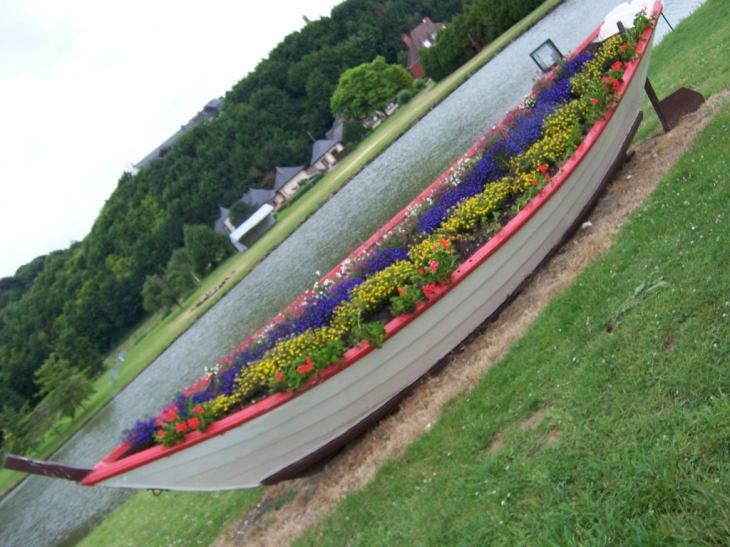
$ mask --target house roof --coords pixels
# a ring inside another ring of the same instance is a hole
[[[188,123],[183,126],[171,136],[136,164],[132,164],[134,168],[139,169],[148,165],[153,161],[162,157],[166,154],[177,139],[203,120],[210,120],[216,117],[220,113],[223,103],[223,98],[218,98],[210,101],[206,104],[202,111],[198,112]]]
[[[413,45],[418,49],[429,47],[435,43],[438,32],[438,30],[446,26],[442,23],[434,23],[426,16],[421,23],[413,29],[412,28],[410,35],[413,41]]]
[[[310,166],[314,164],[328,152],[338,144],[338,141],[332,140],[318,140],[313,144],[312,158],[310,162]]]
[[[276,166],[276,175],[273,188],[274,192],[278,191],[280,189],[288,182],[304,169],[304,166],[290,167],[280,167]]]
[[[429,17],[425,17],[422,22],[411,31],[404,40],[408,46],[409,50],[408,65],[409,68],[419,61],[420,57],[418,50],[428,47],[434,44],[439,30],[445,27],[445,24],[432,22]]]
[[[275,193],[274,191],[266,189],[262,189],[250,188],[243,195],[239,200],[250,205],[262,205],[269,201],[273,197]]]
[[[219,219],[215,222],[214,226],[214,230],[219,233],[224,233],[225,235],[228,231],[224,229],[224,222],[229,216],[229,209],[219,206],[220,214]]]
[[[334,120],[331,130],[327,131],[325,135],[327,140],[333,140],[337,142],[342,142],[344,130],[344,121],[341,117]]]

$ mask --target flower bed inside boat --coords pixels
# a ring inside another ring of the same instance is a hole
[[[592,127],[610,115],[620,98],[626,73],[635,70],[637,51],[641,51],[655,21],[641,11],[630,30],[598,44],[585,42],[575,55],[534,85],[533,92],[432,185],[319,283],[223,359],[196,384],[180,392],[158,416],[139,421],[125,433],[125,444],[112,455],[113,460],[159,444],[169,448],[184,440],[195,442],[284,403],[304,388],[326,380],[395,334],[411,317],[440,298],[459,277],[468,274],[467,260],[474,261],[474,252],[484,253],[485,244],[498,233],[541,192],[549,192],[553,177],[559,179],[570,166],[569,160]]]

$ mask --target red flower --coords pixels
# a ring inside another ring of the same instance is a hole
[[[590,101],[593,106],[597,105],[599,101],[598,100],[598,99],[594,97],[595,98],[591,98]]]
[[[422,286],[423,287],[423,291],[426,298],[430,298],[437,290],[437,285],[433,283]]]
[[[532,185],[537,187],[538,183],[537,179],[533,179],[532,181]]]
[[[189,429],[193,429],[197,428],[200,424],[201,423],[199,418],[195,417],[193,417],[187,421],[187,426]]]
[[[400,287],[398,287],[398,294],[401,296],[405,294],[406,292],[407,291]]]
[[[615,78],[609,76],[605,76],[601,79],[604,83],[604,88],[608,90],[618,91],[620,87],[620,81]]]
[[[185,432],[187,429],[187,423],[183,421],[176,424],[175,427],[176,432],[181,433]]]
[[[544,174],[545,173],[548,171],[548,167],[546,164],[542,164],[538,166],[538,170],[542,173]]]
[[[449,242],[443,238],[442,239],[441,237],[439,242],[441,246],[443,249],[447,249],[449,246]]]
[[[625,52],[628,48],[629,47],[628,44],[625,43],[620,46],[620,50],[623,52]]]
[[[305,374],[310,372],[314,369],[314,364],[311,359],[311,356],[308,356],[304,364],[297,367],[297,371],[301,374]]]
[[[170,422],[174,421],[177,416],[177,407],[173,405],[166,407],[166,409],[156,418],[155,422],[157,425],[161,425],[166,422]]]
[[[165,431],[161,429],[156,432],[156,433],[159,438],[162,439],[165,437]]]
[[[197,405],[192,408],[192,411],[198,414],[202,414],[204,413],[204,409],[202,406],[198,405]]]
[[[437,270],[439,265],[438,261],[434,260],[430,263],[429,267],[430,271],[435,273]]]
[[[283,378],[283,375],[281,371],[276,371],[275,376],[276,381],[278,382],[282,382]]]
[[[622,62],[617,60],[613,63],[612,64],[610,67],[612,71],[619,71],[623,66]]]
[[[423,274],[424,273],[424,269],[423,268],[419,268],[418,271],[419,274]]]

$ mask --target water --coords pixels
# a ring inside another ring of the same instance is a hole
[[[204,367],[231,350],[245,333],[274,315],[283,303],[289,302],[318,279],[315,271],[327,272],[435,179],[529,91],[537,68],[528,54],[549,37],[564,54],[574,49],[619,0],[567,0],[461,86],[336,195],[161,356],[52,459],[90,468],[119,443],[119,432],[146,414],[156,414],[174,392],[200,378]],[[31,476],[0,504],[0,546],[72,546],[132,493],[110,488],[84,488],[70,482]],[[701,4],[703,0],[666,0],[665,15],[673,26]],[[659,20],[657,40],[670,30],[664,20]]]

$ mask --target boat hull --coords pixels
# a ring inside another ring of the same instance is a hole
[[[208,433],[193,433],[185,444],[167,449],[160,446],[126,458],[116,452],[98,465],[81,484],[117,487],[200,491],[254,487],[289,478],[351,439],[393,407],[433,366],[490,317],[494,316],[581,222],[616,169],[620,166],[641,117],[641,104],[652,42],[647,42],[641,59],[627,69],[621,101],[605,120],[598,121],[574,155],[541,193],[490,241],[455,271],[450,286],[440,288],[435,297],[411,314],[398,317],[385,326],[388,336],[381,349],[362,347],[349,350],[342,365],[328,368],[324,375],[296,394],[276,394],[268,403],[242,421],[234,415],[210,426]]]

